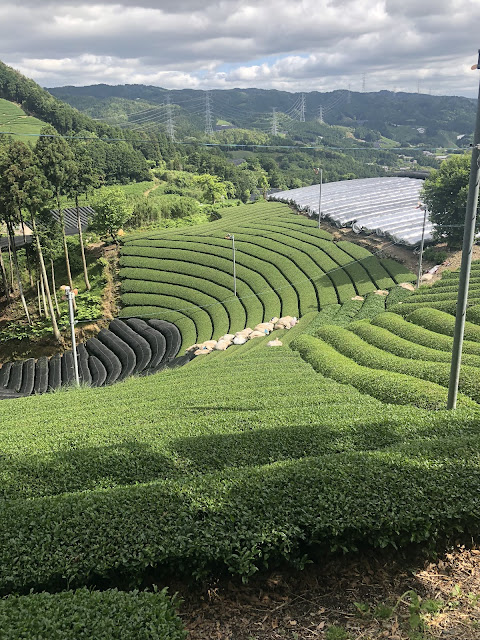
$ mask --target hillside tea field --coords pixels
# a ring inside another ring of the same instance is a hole
[[[46,124],[33,116],[28,116],[19,106],[0,97],[0,131],[15,134],[39,134],[41,129]],[[36,137],[32,137],[32,141],[36,142]]]
[[[124,621],[124,610],[139,609],[139,626],[149,625],[153,615],[166,638],[182,638],[171,598],[163,592],[144,599],[134,589],[148,577],[166,582],[173,575],[191,579],[233,574],[246,580],[263,568],[290,565],[299,569],[333,551],[355,552],[359,548],[429,546],[462,536],[477,536],[480,523],[480,389],[477,372],[480,362],[480,327],[474,305],[469,310],[458,409],[446,412],[446,387],[454,317],[435,307],[414,307],[417,296],[435,296],[438,286],[412,293],[395,283],[413,278],[398,264],[373,256],[360,247],[333,240],[309,221],[281,205],[262,204],[229,209],[219,221],[192,230],[139,234],[125,242],[122,259],[124,316],[150,314],[179,324],[184,345],[287,313],[301,316],[295,328],[273,332],[284,345],[268,348],[266,336],[146,377],[132,377],[103,388],[85,388],[2,401],[1,450],[0,592],[8,597],[0,615],[9,617],[11,639],[17,631],[11,611],[21,612],[35,625],[42,606],[51,611],[58,638],[73,607],[95,622],[106,599]],[[224,238],[234,232],[237,245],[238,299],[232,295],[231,242]],[[455,290],[446,288],[447,302],[455,300]],[[105,592],[87,592],[82,588],[100,586]]]
[[[361,247],[348,242],[334,242],[330,234],[318,228],[315,222],[292,212],[286,204],[261,203],[224,209],[218,221],[190,229],[183,229],[181,234],[175,230],[141,234],[127,240],[122,251],[121,265],[123,316],[158,317],[175,323],[182,332],[184,347],[242,329],[282,315],[301,316],[330,304],[346,302],[356,295],[363,296],[377,289],[384,289],[414,277],[400,265],[390,260],[380,260]],[[229,234],[234,234],[236,250],[237,298],[233,294],[232,241],[224,237]]]

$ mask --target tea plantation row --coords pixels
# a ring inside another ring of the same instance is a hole
[[[203,575],[224,570],[247,577],[263,566],[286,561],[300,567],[307,558],[334,548],[354,549],[358,544],[386,545],[431,540],[462,529],[472,533],[478,525],[475,488],[480,478],[476,446],[479,433],[478,412],[466,406],[453,416],[445,411],[429,412],[410,406],[388,405],[317,373],[287,344],[275,350],[265,347],[266,338],[191,362],[188,366],[145,378],[134,378],[104,389],[88,389],[62,394],[4,401],[0,440],[5,463],[2,468],[3,518],[0,527],[0,588],[3,593],[95,584],[136,586],[147,572]],[[281,338],[299,342],[315,314],[310,314]]]
[[[283,315],[300,316],[333,303],[345,302],[357,294],[363,296],[377,289],[383,289],[414,277],[393,260],[379,260],[364,249],[348,242],[333,242],[330,234],[318,229],[314,221],[292,213],[287,205],[276,203],[261,203],[224,209],[220,220],[203,226],[184,230],[181,235],[175,230],[141,234],[128,239],[122,250],[121,264],[123,316],[158,317],[175,323],[182,332],[184,347]],[[225,238],[228,233],[235,236],[236,256],[237,297],[233,297],[232,241]]]

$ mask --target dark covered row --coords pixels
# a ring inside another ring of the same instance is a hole
[[[181,346],[181,335],[177,327],[171,323],[155,319],[145,321],[138,318],[116,319],[110,323],[109,329],[102,329],[96,338],[92,338],[77,346],[79,376],[81,383],[96,387],[107,385],[120,381],[131,375],[148,375],[165,368],[181,366],[191,359],[191,355],[175,358]],[[73,384],[75,380],[73,351],[69,350],[62,354],[58,354],[49,359],[44,356],[35,361],[32,357],[28,360],[5,363],[0,369],[0,399],[27,396],[33,394],[40,394]]]

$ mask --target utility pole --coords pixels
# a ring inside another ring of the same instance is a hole
[[[305,95],[303,92],[301,95],[300,114],[300,122],[305,122],[306,101]]]
[[[324,123],[323,110],[323,106],[321,105],[319,106],[318,115],[318,122],[323,124]]]
[[[420,247],[419,260],[417,280],[417,289],[419,288],[421,280],[422,274],[422,264],[424,245],[425,229],[427,217],[427,208],[425,204],[421,204],[416,208],[420,208],[424,211],[424,215],[422,233]]]
[[[213,134],[212,117],[211,99],[210,92],[207,90],[205,93],[205,135],[209,136]]]
[[[462,256],[456,312],[456,316],[449,383],[447,409],[455,409],[457,397],[465,322],[473,244],[474,240],[479,192],[480,176],[480,82],[479,88],[475,129],[472,152],[468,196],[466,209]],[[480,69],[480,49],[478,50],[478,63],[472,66],[472,70]]]
[[[274,107],[273,106],[272,113],[272,127],[271,131],[273,136],[277,136],[278,132],[278,128],[276,108]]]
[[[167,125],[167,134],[171,142],[175,142],[175,131],[172,106],[171,103],[169,95],[167,98],[167,114],[168,118]]]
[[[233,262],[233,272],[234,290],[234,294],[235,298],[237,296],[236,275],[236,268],[235,247],[235,243],[234,234],[227,234],[224,239],[232,240]]]

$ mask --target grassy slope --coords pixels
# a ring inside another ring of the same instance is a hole
[[[21,108],[15,104],[4,99],[0,98],[0,131],[16,134],[38,134],[45,123],[37,118],[31,116],[27,116]],[[36,141],[36,137],[32,137],[32,141]],[[25,140],[30,139],[26,137]]]

